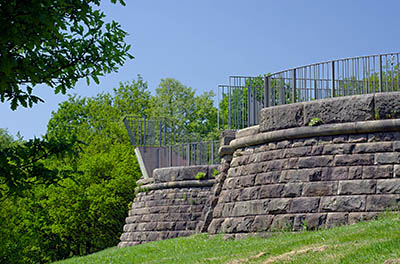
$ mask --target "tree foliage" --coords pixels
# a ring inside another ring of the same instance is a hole
[[[67,89],[73,88],[78,79],[86,78],[88,82],[90,77],[98,84],[98,77],[117,70],[119,66],[126,60],[134,57],[128,53],[130,46],[123,42],[127,34],[117,22],[104,23],[105,14],[94,7],[100,6],[100,0],[77,1],[55,0],[25,1],[10,0],[0,0],[0,31],[1,35],[0,42],[0,101],[10,100],[13,111],[19,105],[27,107],[44,100],[33,94],[33,87],[39,84],[45,84],[53,88],[56,92],[65,94]],[[121,5],[125,5],[124,1],[120,0]],[[111,1],[115,4],[116,0]]]
[[[153,118],[165,118],[172,127],[172,134],[175,134],[177,138],[183,139],[185,137],[208,139],[215,139],[216,132],[217,110],[213,105],[214,92],[206,92],[198,96],[195,95],[195,90],[182,84],[179,81],[172,78],[161,79],[159,86],[156,89],[156,94],[152,99],[152,106],[150,116]]]
[[[47,132],[45,138],[28,141],[14,141],[5,130],[0,130],[0,143],[0,153],[4,154],[4,171],[13,171],[12,177],[3,174],[5,180],[0,183],[0,192],[3,196],[0,203],[0,263],[45,263],[74,256],[87,254],[118,244],[128,209],[128,204],[132,202],[137,179],[142,176],[125,128],[121,120],[124,115],[132,115],[151,118],[165,117],[175,122],[177,128],[203,136],[213,137],[216,119],[216,111],[212,101],[213,93],[206,93],[196,96],[193,89],[169,78],[162,80],[156,93],[153,97],[148,90],[147,84],[140,76],[132,82],[123,83],[111,93],[102,93],[92,97],[69,96],[68,100],[60,104],[48,123]],[[16,192],[5,195],[11,189],[8,182],[15,178]],[[60,149],[68,149],[68,141],[75,152],[56,155],[54,153],[65,153]],[[28,170],[22,165],[29,162],[40,169]],[[39,142],[40,147],[35,145]]]

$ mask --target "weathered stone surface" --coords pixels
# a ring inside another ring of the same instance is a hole
[[[255,232],[259,232],[268,231],[270,228],[273,220],[273,216],[271,215],[257,215],[254,220],[253,225],[251,229],[251,231]]]
[[[352,153],[354,146],[354,144],[327,144],[323,146],[323,149],[322,154],[325,155],[331,155],[344,154],[348,154]]]
[[[320,118],[324,124],[349,122],[370,120],[374,119],[374,95],[362,95],[360,96],[352,96],[350,101],[348,97],[339,97],[313,101],[306,104],[304,104],[304,123],[307,124],[314,118]]]
[[[253,232],[271,232],[279,229],[292,230],[300,230],[334,226],[372,218],[379,212],[389,209],[398,209],[400,204],[400,132],[391,132],[399,126],[398,120],[379,120],[374,121],[340,124],[322,125],[318,127],[297,127],[299,123],[294,123],[292,128],[273,131],[262,133],[255,127],[237,132],[235,140],[228,145],[235,136],[226,137],[222,143],[235,152],[223,157],[216,183],[212,189],[198,186],[194,188],[174,185],[170,187],[169,182],[188,182],[194,178],[196,171],[181,173],[181,168],[171,169],[172,175],[161,172],[148,185],[155,185],[159,181],[165,182],[168,189],[159,188],[138,194],[126,221],[120,245],[130,245],[155,240],[187,235],[208,230],[212,234],[219,232],[226,232],[228,236],[235,237],[239,234],[249,234]],[[325,115],[330,116],[332,123],[341,122],[351,115],[360,121],[369,120],[369,112],[362,112],[369,107],[369,98],[374,95],[368,95],[366,100],[349,100],[349,104],[357,104],[362,114],[346,113],[337,119],[335,115],[341,113],[340,107],[331,113],[321,111]],[[207,166],[207,178],[214,171]],[[300,138],[294,133],[303,133]],[[338,102],[327,102],[331,106]]]
[[[290,202],[291,204],[292,199],[288,198],[273,198],[275,199],[271,199],[267,204],[266,202],[266,211],[271,214],[278,214],[287,213],[290,207]]]
[[[351,134],[353,135],[349,135],[349,142],[354,143],[356,143],[367,142],[368,136],[365,134]]]
[[[283,158],[300,157],[302,157],[307,156],[311,154],[312,147],[310,146],[306,146],[304,147],[288,148],[283,151]]]
[[[364,165],[368,165],[373,164],[374,160],[374,154],[350,154],[346,155],[336,155],[335,158],[335,163],[334,161],[335,166],[349,166]]]
[[[249,188],[243,188],[241,192],[238,200],[242,201],[258,199],[259,197],[259,191],[260,187],[251,187]]]
[[[280,178],[280,182],[284,183],[289,182],[300,182],[317,181],[321,180],[322,175],[323,171],[321,168],[314,168],[312,169],[306,169],[288,170],[282,171],[281,177]]]
[[[282,192],[282,196],[285,197],[299,197],[301,196],[303,184],[301,183],[287,183],[289,184],[285,184]]]
[[[302,126],[304,125],[303,110],[303,106],[302,102],[297,104],[291,104],[272,107],[262,109],[260,113],[260,131],[263,132],[282,129]]]
[[[316,182],[306,183],[303,185],[303,189],[302,196],[331,196],[337,194],[337,188],[338,184],[335,180],[334,182]]]
[[[289,231],[293,230],[295,215],[285,214],[281,215],[276,215],[273,219],[273,221],[270,229],[273,231],[278,231],[282,230]]]
[[[354,148],[353,153],[367,153],[386,152],[393,151],[393,146],[392,142],[376,142],[372,143],[362,143],[356,144]]]
[[[294,213],[308,213],[317,212],[318,210],[320,198],[318,197],[303,197],[299,198],[295,198],[292,200],[289,212]]]
[[[278,183],[281,174],[279,171],[276,171],[272,172],[267,172],[258,174],[255,179],[255,184],[258,185],[274,183]]]
[[[375,110],[377,115],[379,119],[387,119],[400,118],[400,93],[398,92],[393,92],[389,93],[379,93],[375,94]]]
[[[220,137],[220,144],[221,146],[225,145],[229,145],[232,140],[235,139],[236,130],[223,130]]]
[[[274,198],[281,197],[284,185],[282,184],[272,184],[270,185],[265,185],[260,187],[259,192],[259,197],[260,199],[267,198]]]
[[[329,156],[327,155],[325,156],[316,156],[299,158],[298,164],[299,168],[309,168],[322,167],[331,166],[333,162],[333,156]]]
[[[232,216],[243,216],[250,215],[251,210],[250,205],[252,205],[248,202],[236,202],[233,209],[232,214]]]
[[[256,175],[250,175],[246,176],[240,177],[239,183],[241,187],[247,187],[254,186],[255,176]]]
[[[124,232],[121,236],[121,240],[120,247],[139,244],[157,240],[190,235],[195,232],[197,224],[205,219],[202,215],[207,198],[211,195],[211,186],[205,187],[203,186],[186,188],[182,183],[180,188],[172,188],[158,189],[146,192],[139,193],[133,204],[130,214],[126,219],[126,224],[124,227]],[[204,172],[209,175],[216,166],[199,166],[197,167],[183,167],[159,169],[155,174],[154,183],[145,186],[148,186],[157,184],[168,187],[171,182],[164,182],[167,180],[179,182],[183,183],[193,181],[194,177],[199,171]],[[208,224],[212,221],[208,218]],[[169,170],[170,175],[166,174]]]
[[[376,192],[376,180],[347,180],[343,181],[339,181],[339,185],[338,192],[339,195],[343,195],[364,194],[372,194]]]
[[[364,195],[361,195],[357,196],[340,196],[326,197],[322,197],[320,203],[320,210],[323,212],[344,212],[359,211],[363,211],[365,208],[366,200],[366,196]]]
[[[371,212],[383,211],[389,209],[397,210],[399,209],[400,201],[400,196],[397,194],[388,194],[386,195],[373,195],[367,196],[366,211],[373,211]]]
[[[361,166],[352,166],[350,167],[349,168],[348,175],[348,179],[361,179],[362,177],[362,173],[363,167]]]
[[[307,229],[308,230],[312,230],[320,228],[320,227],[325,225],[327,214],[316,213],[314,214],[307,214],[305,218],[303,223]]]
[[[348,213],[328,213],[326,221],[326,228],[330,228],[332,227],[339,226],[347,224],[348,220]]]
[[[364,212],[360,213],[349,213],[348,218],[348,223],[350,224],[354,224],[358,222],[363,221],[370,220],[376,218],[378,214],[377,212]]]
[[[393,178],[393,165],[381,165],[379,166],[363,166],[362,173],[362,175],[364,179],[372,179],[389,178]]]
[[[377,183],[377,194],[400,194],[400,179],[398,178],[394,179],[386,179],[378,180]]]
[[[390,153],[379,153],[375,154],[375,164],[396,164],[400,163],[400,153],[398,152]]]
[[[322,175],[321,180],[326,181],[332,181],[348,179],[348,175],[349,171],[348,172],[348,167],[338,167],[340,166],[336,167],[324,168],[322,171]]]
[[[215,234],[219,232],[221,228],[221,225],[224,220],[225,219],[218,218],[220,219],[214,218],[213,219],[210,224],[207,230],[209,234]]]

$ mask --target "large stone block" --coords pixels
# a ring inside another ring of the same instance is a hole
[[[255,184],[257,185],[261,185],[273,183],[278,183],[281,173],[278,171],[274,171],[272,172],[267,172],[258,174],[255,179]]]
[[[326,156],[317,156],[305,157],[299,158],[298,164],[299,168],[309,168],[322,167],[331,166],[333,162],[333,157],[335,156],[328,155]]]
[[[348,213],[330,213],[327,215],[326,224],[326,228],[329,228],[344,225],[348,223]]]
[[[360,195],[358,196],[340,196],[326,197],[322,197],[320,203],[320,210],[323,212],[343,212],[360,211],[364,211],[366,202],[366,196],[364,195]]]
[[[384,152],[393,151],[393,146],[392,142],[375,142],[371,143],[360,143],[355,145],[353,152],[356,153],[369,153]]]
[[[339,181],[339,183],[338,194],[343,195],[364,194],[372,194],[376,192],[376,180],[347,180],[345,181]]]
[[[400,195],[396,194],[388,194],[386,195],[371,195],[367,197],[366,211],[377,212],[377,211],[392,210],[398,210],[400,207],[399,208],[400,202]]]
[[[345,154],[349,154],[353,151],[354,145],[352,144],[327,144],[323,146],[322,154],[325,155],[330,155]]]
[[[328,168],[324,168],[323,171],[322,175],[321,180],[326,181],[332,181],[348,179],[349,170],[348,167],[332,167]]]
[[[321,168],[314,168],[312,169],[306,169],[288,170],[282,171],[280,179],[280,182],[284,183],[291,182],[306,182],[316,180],[321,180],[322,170]]]
[[[324,124],[339,123],[359,121],[374,120],[374,95],[360,95],[362,96],[343,97],[331,98],[322,100],[318,100],[304,104],[304,124],[308,124],[313,118],[320,118]]]
[[[308,229],[306,230],[312,230],[320,228],[320,227],[325,225],[327,214],[315,213],[311,213],[313,214],[307,214],[304,219],[304,222],[301,223]],[[301,220],[303,220],[302,218]]]
[[[379,93],[375,94],[375,109],[377,118],[382,119],[389,119],[400,118],[400,93],[398,92],[392,92],[388,93]]]
[[[337,192],[337,185],[338,185],[336,181],[331,181],[333,182],[317,182],[305,183],[303,187],[303,190],[302,195],[305,196],[331,196],[336,194]]]
[[[318,210],[320,198],[318,197],[303,197],[299,198],[295,198],[292,200],[289,212],[294,213],[310,213],[317,212]]]
[[[393,165],[381,165],[379,166],[363,166],[362,171],[362,175],[364,179],[372,179],[389,178],[393,178]]]
[[[390,153],[376,153],[375,156],[375,164],[396,164],[400,163],[400,153],[398,152]]]
[[[271,215],[257,215],[254,220],[253,225],[250,229],[254,232],[259,232],[268,231],[270,228],[273,220],[273,216]]]
[[[271,214],[278,214],[287,213],[289,210],[292,199],[288,198],[274,198],[276,199],[271,199],[268,203],[264,204],[266,205],[266,211]]]
[[[349,154],[347,155],[336,155],[335,158],[335,166],[347,166],[366,165],[370,165],[374,164],[374,154]]]
[[[260,187],[259,192],[259,198],[263,199],[264,198],[274,198],[281,197],[284,186],[283,184],[272,184],[270,185],[265,185]]]
[[[386,179],[378,180],[377,183],[377,193],[380,194],[400,194],[400,179],[396,178],[397,179]]]
[[[284,188],[282,194],[283,197],[299,197],[301,196],[303,184],[301,183],[288,183],[284,185]]]
[[[281,215],[275,215],[273,221],[271,225],[271,230],[274,231],[284,230],[289,231],[293,230],[295,215],[288,214],[285,214]]]
[[[260,131],[263,132],[282,129],[290,128],[295,127],[299,127],[304,125],[303,110],[303,103],[299,103],[295,104],[282,105],[273,107],[263,108],[260,113]]]
[[[307,156],[311,154],[312,150],[312,147],[310,146],[303,146],[305,147],[288,148],[284,150],[282,150],[284,159],[285,158],[300,157],[302,157]]]

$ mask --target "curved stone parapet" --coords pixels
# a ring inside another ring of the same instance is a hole
[[[208,231],[212,234],[220,232],[237,237],[241,233],[270,232],[283,229],[290,230],[311,229],[341,225],[375,217],[378,213],[388,209],[398,209],[400,204],[400,118],[400,92],[345,97],[266,108],[262,110],[260,125],[238,131],[235,138],[229,145],[233,156],[226,178],[223,183]],[[312,119],[318,119],[317,126],[309,126]]]
[[[211,166],[198,166],[182,167],[162,168],[154,170],[153,174],[154,178],[144,179],[138,181],[137,195],[133,203],[125,224],[123,233],[118,247],[130,246],[152,241],[191,235],[195,233],[196,227],[201,219],[202,213],[207,199],[210,195],[211,187],[215,184],[214,171],[218,167],[213,165]],[[202,173],[203,179],[195,179],[199,172]]]

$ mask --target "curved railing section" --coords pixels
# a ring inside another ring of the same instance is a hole
[[[400,91],[400,52],[341,59],[311,64],[257,77],[230,76],[228,85],[220,85],[218,90],[219,100],[219,127],[223,129],[239,129],[258,124],[258,115],[260,108],[292,103],[309,101],[333,97],[352,95],[358,95],[370,93]]]

